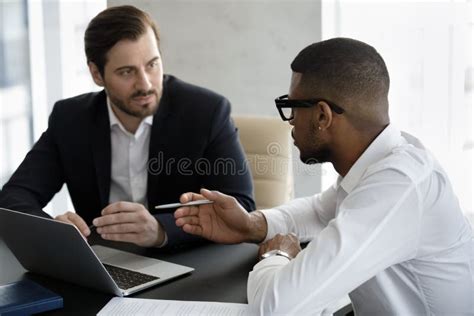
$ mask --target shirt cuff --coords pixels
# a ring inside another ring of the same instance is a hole
[[[277,233],[283,234],[287,231],[286,220],[287,220],[284,216],[280,210],[274,208],[272,209],[267,209],[259,210],[265,217],[267,224],[267,235],[263,242],[267,241],[273,238]]]

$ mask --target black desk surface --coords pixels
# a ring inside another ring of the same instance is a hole
[[[251,244],[227,245],[207,244],[175,252],[166,252],[156,249],[145,249],[122,243],[99,242],[101,244],[179,264],[187,265],[196,269],[192,273],[156,286],[141,292],[132,295],[129,297],[199,301],[209,301],[247,303],[246,288],[248,274],[257,261],[257,246]],[[2,241],[0,239],[0,284],[5,284],[26,277],[63,296],[65,308],[47,313],[49,315],[62,315],[66,314],[95,315],[114,296],[51,278],[25,272]]]

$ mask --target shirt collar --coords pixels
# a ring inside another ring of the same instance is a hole
[[[111,128],[116,125],[124,132],[128,134],[130,134],[124,127],[114,112],[111,105],[111,101],[107,95],[107,106],[109,118],[110,126]],[[140,131],[144,128],[144,124],[146,124],[150,126],[152,126],[153,122],[153,116],[151,115],[146,117],[145,117],[140,124],[139,128],[137,130],[136,136],[138,136],[139,132]]]
[[[359,182],[361,178],[369,166],[380,160],[391,152],[393,148],[402,143],[403,139],[399,130],[390,124],[381,132],[363,153],[357,160],[346,175],[345,177],[339,176],[337,183],[349,194]]]

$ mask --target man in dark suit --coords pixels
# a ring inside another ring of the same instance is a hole
[[[153,212],[154,205],[175,202],[183,192],[195,191],[203,187],[212,187],[233,196],[249,211],[255,208],[251,178],[235,127],[230,117],[230,104],[224,97],[205,89],[188,84],[172,76],[163,75],[158,33],[155,24],[146,13],[130,5],[105,9],[91,21],[85,33],[85,48],[89,68],[95,83],[105,88],[102,92],[86,94],[57,102],[50,116],[49,126],[0,193],[0,206],[44,216],[42,209],[66,182],[75,210],[59,215],[55,219],[74,224],[86,238],[90,233],[89,225],[93,224],[103,239],[128,242],[147,247],[156,247],[181,245],[195,239],[176,226],[172,212]]]

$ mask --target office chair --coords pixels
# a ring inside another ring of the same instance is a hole
[[[293,198],[293,176],[291,146],[292,146],[291,131],[290,125],[278,118],[274,117],[248,116],[233,116],[235,124],[239,130],[239,137],[247,158],[253,179],[254,187],[254,192],[257,209],[262,209],[269,208],[283,204]]]

